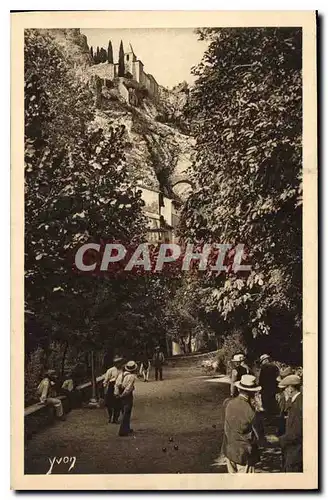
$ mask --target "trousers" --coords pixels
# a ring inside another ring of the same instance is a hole
[[[229,474],[236,473],[255,473],[255,469],[253,465],[245,464],[247,465],[241,465],[234,462],[227,458],[226,457],[226,461],[228,472]]]
[[[112,383],[109,383],[106,395],[105,402],[107,410],[109,422],[112,420],[113,422],[117,422],[119,418],[121,407],[121,401],[120,399],[115,397],[114,392],[115,382],[110,382]]]
[[[149,367],[146,369],[142,366],[140,371],[140,375],[142,375],[144,381],[148,381],[149,377],[149,371],[150,371]]]
[[[163,370],[161,365],[159,366],[155,366],[155,380],[158,380],[158,376],[159,377],[161,381],[163,378]]]
[[[61,417],[63,416],[63,406],[61,400],[60,400],[56,398],[47,398],[46,401],[47,405],[50,405],[54,407],[56,416],[60,418]]]
[[[131,394],[122,398],[121,397],[121,402],[123,413],[123,415],[119,431],[119,436],[126,436],[130,434],[131,430],[130,424],[131,416],[133,405],[133,395]]]

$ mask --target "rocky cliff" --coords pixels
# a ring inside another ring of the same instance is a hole
[[[181,179],[187,178],[186,171],[190,163],[190,154],[192,150],[192,143],[186,132],[181,125],[181,116],[188,94],[185,83],[171,91],[161,87],[160,98],[156,103],[149,96],[133,88],[133,82],[116,81],[112,82],[102,80],[106,74],[106,63],[96,65],[92,64],[86,37],[80,33],[80,29],[43,30],[55,39],[62,51],[73,63],[74,68],[77,74],[84,82],[88,82],[95,93],[96,117],[92,127],[100,127],[107,131],[114,125],[124,125],[126,133],[126,159],[134,184],[157,190],[162,190],[167,197],[175,198],[183,193]],[[136,97],[131,103],[120,91],[119,85],[124,85],[126,93],[126,87],[132,87],[131,91]],[[178,190],[173,188],[177,178],[180,183]]]

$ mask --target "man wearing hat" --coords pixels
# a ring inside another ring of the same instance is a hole
[[[279,439],[280,445],[282,449],[284,457],[284,472],[303,472],[303,451],[302,447],[303,439],[303,426],[302,407],[301,380],[299,376],[294,374],[290,374],[283,378],[279,383],[279,388],[282,388],[290,402],[286,424],[286,429],[284,434]]]
[[[242,375],[251,373],[249,368],[245,362],[245,358],[244,354],[240,353],[234,355],[232,359],[233,367],[231,374],[231,380],[230,393],[231,397],[235,397],[238,396],[238,390],[236,386],[235,387],[235,383],[241,379]]]
[[[285,433],[286,421],[290,404],[290,400],[287,394],[285,393],[284,388],[280,388],[278,385],[278,391],[276,395],[276,399],[278,406],[279,410],[278,429],[278,434],[279,436]],[[280,370],[280,374],[277,378],[278,384],[287,376],[293,374],[293,371],[291,367],[287,367]]]
[[[120,366],[123,360],[120,356],[115,356],[113,362],[113,366],[109,368],[106,372],[103,382],[104,389],[105,395],[105,403],[107,408],[108,418],[108,423],[118,423],[118,420],[120,412],[120,405],[118,400],[114,394],[115,383],[120,372]]]
[[[279,375],[279,370],[277,366],[271,361],[270,355],[266,354],[262,354],[260,357],[260,363],[261,367],[259,377],[259,384],[262,388],[261,395],[263,408],[267,413],[272,414],[276,414],[278,410],[276,399],[277,387],[277,378]]]
[[[75,401],[75,386],[72,374],[71,372],[66,372],[64,381],[63,382],[61,386],[60,392],[61,394],[66,396],[68,403],[68,405],[67,412],[71,411],[74,405]]]
[[[163,365],[165,360],[163,352],[161,351],[160,346],[156,346],[154,356],[153,354],[153,359],[155,370],[155,380],[157,381],[159,375],[160,380],[163,380]]]
[[[129,361],[125,366],[123,372],[117,377],[115,385],[114,393],[116,397],[120,400],[122,407],[123,415],[119,431],[119,436],[127,436],[133,432],[130,426],[130,422],[133,405],[133,392],[135,388],[136,373],[138,366],[134,361]]]
[[[222,451],[226,458],[228,473],[255,473],[254,466],[259,459],[257,442],[258,436],[255,427],[255,413],[252,402],[256,393],[262,389],[257,385],[255,376],[249,374],[245,374],[235,384],[239,392],[238,396],[230,400],[226,407],[224,427],[224,436],[223,440]]]
[[[55,370],[48,370],[45,375],[45,376],[41,381],[37,389],[37,393],[40,398],[40,403],[45,403],[54,407],[56,416],[60,419],[64,419],[64,415],[63,406],[61,400],[56,397],[55,384],[56,386],[55,379],[56,374]]]

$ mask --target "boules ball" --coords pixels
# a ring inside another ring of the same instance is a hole
[[[168,451],[167,450],[166,447],[163,447],[162,450],[164,452]]]
[[[174,445],[174,449],[177,450],[179,449],[178,445]]]
[[[169,442],[173,442],[173,437],[170,437],[169,440]]]

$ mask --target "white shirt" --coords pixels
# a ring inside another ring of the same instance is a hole
[[[125,371],[126,372],[122,373],[117,377],[115,385],[114,394],[119,396],[120,392],[120,388],[124,389],[122,393],[121,392],[121,396],[125,396],[133,392],[134,390],[134,386],[136,378],[136,375],[132,373]]]
[[[298,392],[292,396],[291,400],[292,404],[296,399],[297,397],[300,393],[300,391]]]
[[[111,383],[115,382],[119,373],[119,369],[118,371],[117,367],[114,366],[110,368],[109,368],[106,373],[105,376],[103,383],[104,388],[105,387],[108,387],[109,383]]]
[[[62,387],[62,389],[64,389],[70,392],[72,392],[74,389],[74,384],[72,379],[67,379],[63,382]]]

